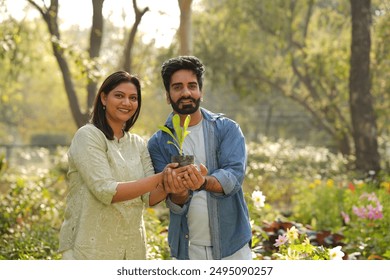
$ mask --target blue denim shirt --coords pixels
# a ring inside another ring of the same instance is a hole
[[[245,174],[247,156],[244,136],[238,124],[232,120],[225,117],[221,114],[216,114],[201,108],[203,119],[203,127],[205,139],[206,165],[210,176],[214,176],[222,186],[224,193],[217,193],[207,192],[208,212],[209,216],[213,257],[215,259],[221,259],[231,255],[240,249],[246,244],[251,242],[252,237],[248,211],[244,198],[242,187]],[[188,249],[189,243],[189,233],[187,219],[187,213],[191,199],[181,207],[175,204],[169,198],[165,201],[170,210],[170,221],[168,231],[168,240],[172,257],[179,259],[189,259]],[[171,156],[179,153],[174,146],[166,143],[171,138],[168,134],[158,130],[148,142],[148,147],[153,163],[156,172],[161,172],[167,164],[171,162]],[[172,114],[167,119],[166,126],[172,128]]]

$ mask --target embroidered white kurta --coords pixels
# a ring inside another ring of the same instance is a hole
[[[132,200],[111,204],[112,199],[116,192],[116,188],[119,182],[136,180],[154,174],[153,166],[146,145],[146,141],[138,135],[127,133],[120,139],[108,140],[102,132],[92,124],[87,124],[79,129],[75,134],[68,152],[69,168],[68,174],[69,182],[67,201],[63,224],[61,228],[59,251],[73,250],[74,259],[146,259],[146,238],[143,217],[144,205],[148,203],[149,195],[147,194]]]

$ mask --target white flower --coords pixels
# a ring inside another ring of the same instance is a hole
[[[265,204],[264,203],[266,198],[262,193],[262,191],[259,191],[257,190],[252,193],[252,199],[254,203],[254,206],[258,209],[263,208]]]
[[[286,234],[289,241],[292,242],[297,239],[298,239],[299,235],[298,229],[294,226],[291,226],[293,227],[287,229],[287,233]]]
[[[330,259],[333,260],[342,260],[342,259],[344,256],[345,255],[344,252],[341,251],[341,246],[338,246],[329,250]]]

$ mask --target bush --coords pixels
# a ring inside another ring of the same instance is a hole
[[[248,145],[249,156],[247,174],[244,184],[244,193],[249,209],[253,233],[252,245],[256,259],[297,257],[302,258],[332,258],[322,253],[342,245],[341,249],[349,259],[390,259],[390,236],[388,232],[390,225],[390,175],[378,176],[378,179],[352,180],[353,176],[348,174],[346,166],[348,161],[324,149],[311,147],[301,148],[295,146],[293,142],[281,140],[275,143],[263,139],[261,144],[252,143]],[[0,186],[3,191],[0,195],[0,259],[57,259],[61,257],[57,252],[59,231],[63,218],[65,189],[65,177],[67,166],[65,149],[58,149],[55,158],[49,161],[53,168],[46,169],[33,164],[29,167],[23,166],[10,170],[0,157]],[[147,238],[147,259],[170,259],[169,249],[167,241],[168,209],[162,204],[153,208],[148,208],[144,214]],[[301,237],[295,241],[278,248],[274,245],[279,236],[287,233],[287,229],[294,226],[298,229]],[[28,165],[27,158],[22,162]],[[310,245],[306,240],[306,235],[310,241]]]
[[[0,241],[0,259],[16,260],[17,259],[57,259],[61,256],[56,251],[58,247],[58,233],[62,222],[63,204],[63,190],[56,188],[55,185],[61,182],[63,177],[54,176],[51,174],[42,172],[41,174],[35,174],[34,177],[23,174],[10,174],[1,177],[2,184],[7,184],[8,188],[5,192],[0,194],[0,233],[2,237]]]

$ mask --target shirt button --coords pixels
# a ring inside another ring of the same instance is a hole
[[[187,240],[189,238],[188,234],[186,234],[185,237]]]

